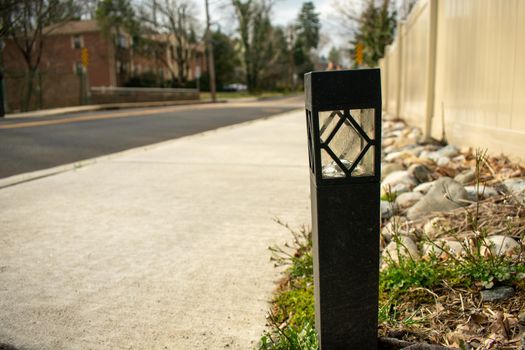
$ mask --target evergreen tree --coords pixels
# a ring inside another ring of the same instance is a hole
[[[332,47],[329,52],[328,57],[328,61],[332,63],[333,65],[338,66],[341,64],[341,54],[340,50],[336,47]]]
[[[123,32],[126,32],[131,35],[135,35],[138,30],[138,24],[135,12],[130,0],[103,0],[98,3],[95,15],[98,23],[106,35],[116,34],[117,36]],[[111,32],[115,30],[115,34]]]
[[[304,2],[297,18],[295,27],[296,31],[295,41],[293,45],[293,55],[296,74],[302,79],[305,73],[313,70],[314,66],[312,58],[312,49],[317,49],[319,42],[319,33],[320,29],[319,14],[315,10],[315,5],[311,2]]]
[[[224,34],[220,30],[212,33],[212,43],[216,72],[216,79],[217,89],[221,90],[226,84],[235,82],[235,74],[236,68],[240,63],[240,61],[234,47],[234,43],[230,37]]]
[[[384,54],[385,47],[392,42],[396,23],[396,12],[391,10],[393,4],[393,0],[382,0],[378,3],[374,0],[368,0],[366,6],[359,19],[358,27],[353,40],[351,42],[352,45],[351,54],[354,58],[356,54],[356,47],[358,43],[363,44],[363,60],[362,64],[369,67],[373,67],[377,65],[378,61]],[[357,66],[356,62],[353,66]]]
[[[305,51],[309,52],[309,50],[313,48],[317,48],[319,41],[319,31],[320,29],[319,14],[315,12],[315,7],[312,2],[308,1],[308,2],[303,3],[301,10],[296,21],[297,37],[302,43]]]

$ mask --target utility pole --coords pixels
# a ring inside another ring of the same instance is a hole
[[[5,117],[6,110],[5,105],[6,105],[5,101],[5,97],[4,73],[4,69],[3,54],[4,44],[3,40],[0,40],[0,118]]]
[[[214,59],[213,48],[211,40],[210,22],[209,9],[208,0],[205,0],[206,18],[206,45],[208,52],[208,58],[209,82],[212,102],[216,102],[216,89],[215,70]]]

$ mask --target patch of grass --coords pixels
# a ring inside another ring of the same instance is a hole
[[[379,198],[383,201],[391,202],[395,202],[395,201],[397,197],[397,192],[386,191],[386,193]]]
[[[293,285],[278,294],[274,301],[274,308],[273,315],[276,319],[286,323],[289,326],[297,329],[302,328],[308,324],[313,324],[314,316],[314,288],[312,278],[302,279],[304,278],[295,279],[292,283]]]
[[[415,288],[424,288],[432,290],[446,287],[451,288],[478,288],[482,287],[491,288],[494,284],[503,285],[513,285],[525,278],[525,266],[520,258],[487,254],[487,256],[480,255],[478,247],[477,252],[468,253],[460,259],[448,256],[447,259],[440,258],[435,254],[431,254],[428,259],[416,261],[410,258],[400,258],[399,262],[390,261],[388,266],[380,274],[380,291],[389,294],[391,298],[398,298]],[[465,251],[469,251],[469,247],[464,246]],[[488,251],[489,245],[484,243]]]
[[[274,246],[269,248],[272,253],[272,259],[277,266],[288,265],[272,303],[272,307],[268,315],[268,324],[269,328],[262,337],[259,343],[258,350],[311,350],[318,349],[318,342],[314,324],[314,301],[313,266],[311,232],[305,228],[294,230],[277,219],[277,223],[285,227],[292,233],[293,241],[281,247]]]
[[[309,350],[318,349],[319,346],[316,332],[314,328],[311,324],[305,324],[300,330],[291,327],[287,327],[281,330],[277,327],[277,336],[266,333],[261,339],[259,349],[286,350]]]
[[[478,315],[481,303],[480,290],[498,285],[513,286],[516,292],[516,301],[525,291],[525,265],[522,256],[502,256],[490,254],[489,245],[481,238],[479,244],[469,247],[465,244],[464,249],[467,253],[460,258],[438,254],[431,254],[429,258],[421,260],[415,260],[409,257],[400,257],[399,262],[389,261],[389,265],[380,272],[379,311],[378,315],[380,331],[383,335],[395,329],[407,335],[405,340],[425,341],[450,345],[452,341],[457,346],[471,335],[464,335],[454,338],[454,329],[458,327],[470,327],[482,338],[490,335],[479,333],[486,331],[495,321],[490,317],[480,316],[485,324],[473,326],[467,315],[473,313]],[[510,309],[523,303],[510,300],[508,304],[498,303],[494,305],[490,315],[505,314],[510,316]],[[509,341],[518,330],[513,329],[507,332]]]

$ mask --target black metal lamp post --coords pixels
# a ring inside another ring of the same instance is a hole
[[[377,350],[378,283],[379,265],[381,108],[380,69],[359,70],[312,72],[305,75],[306,112],[308,132],[309,157],[311,173],[311,189],[316,323],[321,349]]]

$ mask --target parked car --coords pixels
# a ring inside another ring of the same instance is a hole
[[[233,84],[228,84],[223,86],[223,91],[229,91],[233,92],[242,91],[246,91],[247,89],[247,85],[239,83],[231,83]]]

